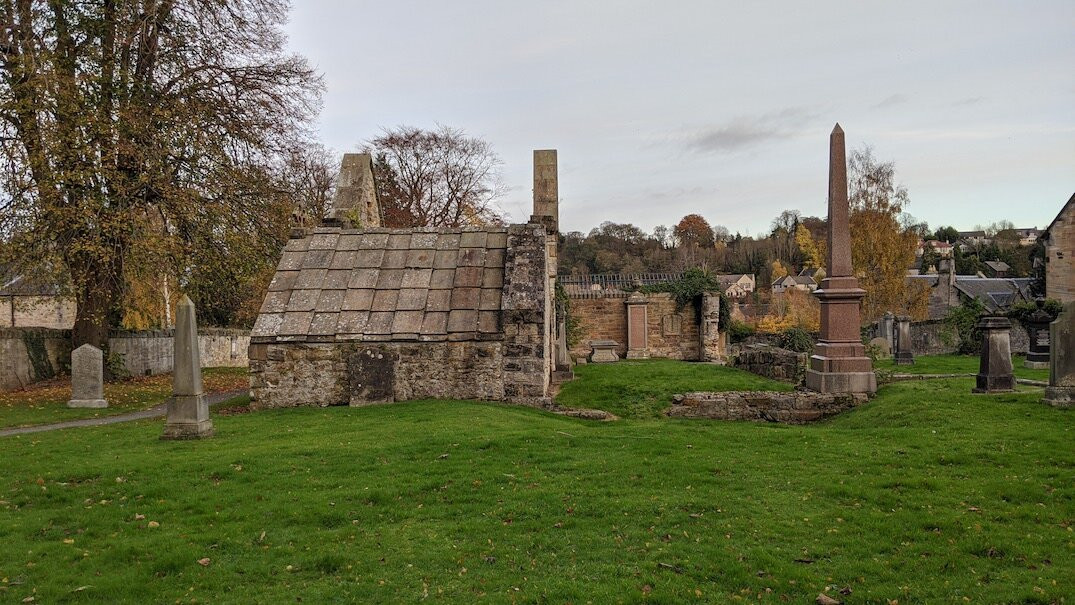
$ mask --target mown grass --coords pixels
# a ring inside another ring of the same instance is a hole
[[[101,409],[67,408],[66,404],[71,394],[70,376],[31,385],[25,390],[0,392],[0,428],[35,425],[89,418],[110,416],[150,408],[162,402],[171,395],[172,377],[171,373],[145,377],[137,377],[104,385],[104,392],[110,407]],[[248,384],[246,367],[234,368],[203,368],[203,386],[206,392],[219,392],[246,388]]]
[[[878,369],[910,374],[948,374],[967,373],[974,374],[978,373],[980,360],[979,356],[957,355],[943,355],[916,356],[914,365],[897,366],[892,359],[881,360],[875,364]],[[1025,357],[1021,355],[1014,355],[1013,360],[1013,372],[1016,377],[1035,380],[1048,381],[1049,377],[1049,369],[1030,369],[1023,366]]]
[[[622,360],[613,364],[588,364],[575,366],[576,380],[563,384],[556,400],[562,407],[599,409],[610,412],[622,418],[658,418],[670,404],[673,394],[697,391],[764,390],[779,391],[791,390],[794,386],[727,367],[710,364],[656,360]]]
[[[1075,414],[1039,404],[1041,393],[971,396],[969,378],[887,385],[871,403],[823,424],[798,427],[746,423],[670,420],[580,421],[525,408],[464,402],[430,401],[361,408],[294,409],[215,417],[217,437],[202,442],[160,442],[160,422],[142,422],[0,439],[5,471],[0,493],[0,600],[50,602],[573,602],[712,602],[811,603],[821,591],[850,603],[1061,603],[1075,595]],[[636,377],[639,366],[618,363],[612,371]],[[709,374],[705,366],[685,363],[683,372]],[[582,367],[580,386],[592,375]]]

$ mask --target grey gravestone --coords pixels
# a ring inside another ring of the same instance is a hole
[[[208,405],[202,389],[200,362],[195,310],[193,302],[185,294],[177,306],[174,350],[173,398],[169,402],[167,408],[167,420],[161,439],[195,439],[213,436],[214,430],[208,412]]]
[[[980,318],[976,326],[982,331],[982,346],[979,372],[976,376],[976,386],[973,390],[974,393],[984,393],[1007,392],[1014,390],[1013,366],[1011,361],[1010,334],[1011,323],[1007,318],[1000,316],[991,316],[987,315]]]
[[[1050,324],[1050,380],[1045,392],[1044,402],[1056,407],[1075,408],[1075,302],[1069,302],[1057,319]]]
[[[887,339],[880,337],[876,337],[870,340],[870,345],[877,348],[880,358],[888,358],[892,355],[889,342]]]
[[[914,359],[912,351],[911,332],[910,325],[911,327],[910,317],[906,316],[900,316],[896,318],[896,351],[894,356],[896,365],[914,365]]]
[[[72,395],[66,406],[73,408],[107,408],[108,404],[103,395],[103,355],[101,350],[89,344],[84,344],[72,352],[71,372],[72,382]]]
[[[886,312],[877,322],[878,337],[885,339],[887,341],[889,351],[895,351],[896,347],[894,331],[895,329],[895,316],[890,312]]]
[[[1044,309],[1044,299],[1039,298],[1036,300],[1037,308],[1027,319],[1025,323],[1029,339],[1029,346],[1027,355],[1024,362],[1025,367],[1035,369],[1045,369],[1050,367],[1050,325],[1052,318]]]

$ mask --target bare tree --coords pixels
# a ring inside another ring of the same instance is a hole
[[[227,262],[243,263],[248,245],[263,251],[280,231],[281,200],[272,177],[286,151],[295,147],[318,109],[320,79],[303,58],[286,54],[282,26],[289,10],[287,0],[161,0],[77,2],[34,0],[0,0],[0,184],[7,195],[0,203],[0,231],[6,238],[3,254],[10,258],[57,258],[67,268],[78,306],[73,341],[105,348],[109,326],[118,324],[129,262],[136,254],[157,268],[172,260],[178,270],[207,242],[227,246]]]
[[[392,227],[477,225],[502,222],[502,214],[495,201],[504,194],[499,171],[501,162],[489,143],[481,138],[469,137],[461,130],[439,125],[436,129],[426,131],[408,125],[384,130],[382,135],[370,141],[368,147],[377,158],[379,191],[387,225]]]

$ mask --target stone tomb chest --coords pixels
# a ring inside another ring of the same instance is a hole
[[[551,346],[548,339],[552,310],[547,278],[546,228],[538,224],[503,227],[450,229],[352,229],[321,227],[288,242],[251,335],[250,359],[252,404],[258,408],[368,404],[424,398],[448,398],[498,400],[535,405],[548,404]]]

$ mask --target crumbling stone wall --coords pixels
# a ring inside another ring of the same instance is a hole
[[[807,355],[782,348],[762,345],[754,345],[743,348],[733,359],[733,366],[764,377],[796,384],[800,383],[804,377],[807,365]]]
[[[912,354],[919,355],[953,354],[957,352],[959,341],[952,328],[943,320],[925,320],[911,323]],[[1012,328],[1010,332],[1011,349],[1012,353],[1026,354],[1029,347],[1029,338],[1026,330],[1017,320],[1012,320]]]
[[[775,422],[791,424],[802,424],[822,419],[851,409],[868,401],[867,394],[825,394],[802,390],[789,392],[699,392],[676,395],[672,406],[665,415],[675,418],[698,418],[722,420],[741,420]]]
[[[645,296],[648,302],[647,319],[648,350],[651,357],[685,360],[702,360],[697,312],[692,305],[677,311],[674,299],[668,293],[652,293]],[[627,351],[627,315],[625,302],[629,293],[601,293],[602,297],[571,297],[571,314],[579,319],[582,338],[569,350],[575,357],[586,357],[590,352],[589,341],[601,339],[610,339],[619,343],[618,354],[623,358]],[[719,348],[719,342],[714,342],[711,348]]]
[[[0,296],[0,328],[5,327],[25,328],[30,327],[47,328],[61,330],[73,328],[77,306],[73,299],[55,296],[36,296],[30,295],[8,296]]]

